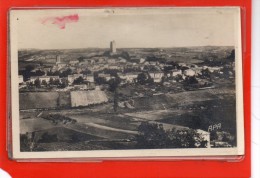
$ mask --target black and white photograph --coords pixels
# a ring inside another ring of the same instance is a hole
[[[14,9],[10,11],[9,20],[10,81],[12,136],[12,154],[14,158],[107,158],[193,156],[232,156],[244,154],[243,106],[241,30],[240,8],[232,7],[161,8],[156,8],[48,9],[27,10],[21,9]]]

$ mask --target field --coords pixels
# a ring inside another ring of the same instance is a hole
[[[26,111],[20,111],[20,119],[21,133],[37,131],[41,135],[46,135],[52,138],[53,142],[49,143],[39,138],[37,150],[43,150],[47,151],[55,148],[55,150],[63,149],[68,150],[73,149],[77,150],[94,149],[131,149],[135,148],[134,138],[138,133],[138,126],[143,122],[162,124],[166,130],[187,128],[200,129],[206,131],[210,125],[222,123],[222,130],[236,135],[236,115],[234,106],[235,104],[235,94],[231,88],[218,88],[212,89],[181,92],[173,94],[166,94],[144,97],[133,98],[133,108],[120,108],[116,114],[113,110],[112,102],[96,106],[84,108],[52,110]],[[54,123],[41,118],[45,115],[58,114],[76,120],[76,123]]]

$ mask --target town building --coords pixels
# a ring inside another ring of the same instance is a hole
[[[62,62],[64,63],[61,62],[56,64],[59,69],[62,68],[66,67],[67,65],[67,63]]]
[[[74,82],[74,80],[80,77],[84,78],[83,77],[83,74],[74,74],[72,75],[68,75],[67,80],[68,78],[68,81],[70,84]]]
[[[112,53],[116,53],[116,42],[114,40],[110,42],[110,52]]]
[[[56,58],[56,64],[57,64],[61,63],[61,59],[60,55],[57,55]]]
[[[77,60],[70,60],[69,63],[71,65],[75,65],[79,63],[79,61]]]
[[[112,78],[110,74],[99,73],[98,76],[99,77],[105,78],[107,81],[111,79]]]
[[[106,61],[111,64],[115,64],[116,62],[117,61],[113,58],[111,58]]]
[[[87,74],[84,78],[88,81],[93,83],[94,81],[94,76],[90,74],[88,76]]]
[[[53,81],[54,80],[60,80],[59,76],[34,76],[30,77],[30,82],[34,83],[35,81],[35,80],[39,79],[41,81],[39,82],[46,81],[48,84],[52,78]]]
[[[191,69],[188,69],[186,70],[182,73],[186,76],[195,76],[196,72],[195,71]]]
[[[182,75],[182,71],[181,70],[173,69],[171,72],[171,76],[173,76],[173,77],[178,75]]]
[[[121,68],[117,65],[110,65],[109,64],[108,69],[119,69]]]
[[[19,75],[18,77],[18,81],[20,85],[21,84],[24,82],[23,75]]]
[[[149,72],[150,77],[153,78],[154,82],[158,83],[162,81],[161,80],[164,75],[164,73],[160,71],[156,71],[154,72]]]
[[[132,83],[137,79],[139,72],[131,72],[127,73],[124,73],[126,74],[120,73],[118,73],[118,75],[121,79],[125,80],[130,83]]]

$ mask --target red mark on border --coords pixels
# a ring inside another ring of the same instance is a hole
[[[71,23],[78,22],[79,18],[78,14],[73,14],[75,15],[71,15],[59,17],[49,17],[42,19],[42,24],[46,24],[49,23],[57,25],[60,29],[65,29],[65,27],[67,23]]]

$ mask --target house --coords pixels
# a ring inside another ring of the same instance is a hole
[[[67,66],[67,63],[61,62],[62,63],[58,63],[56,64],[58,68],[63,68]]]
[[[47,81],[45,82],[49,83],[51,79],[54,80],[60,80],[59,76],[34,76],[30,78],[30,82],[34,83],[35,81],[35,80],[39,79],[42,84],[42,81]]]
[[[141,64],[145,62],[146,60],[144,58],[140,58],[140,62],[138,63],[142,63]]]
[[[43,67],[43,70],[45,73],[46,74],[51,71],[52,67],[48,67],[47,66]]]
[[[137,72],[130,72],[128,73],[124,73],[126,74],[120,73],[118,73],[118,76],[122,79],[126,80],[126,81],[131,83],[135,81],[135,80],[138,76],[139,73]]]
[[[186,76],[195,76],[196,72],[195,71],[191,69],[186,69],[188,70],[184,70],[183,74]]]
[[[116,62],[116,60],[112,58],[108,59],[107,62],[111,64],[115,64]]]
[[[90,74],[88,75],[86,75],[85,78],[86,80],[93,83],[94,81],[94,76]]]
[[[109,64],[108,69],[120,69],[120,67],[116,65],[110,65]]]
[[[99,73],[98,76],[99,77],[105,78],[107,81],[111,79],[112,78],[110,74]]]
[[[91,67],[91,68],[93,71],[97,71],[101,69],[100,65],[96,65],[96,64]]]
[[[24,82],[23,75],[19,75],[18,77],[18,81],[20,85],[21,84]]]
[[[104,58],[99,58],[98,61],[98,63],[102,63],[106,61],[105,60]]]
[[[154,72],[149,72],[150,77],[153,78],[154,82],[158,83],[162,81],[161,80],[164,75],[164,73],[160,71],[156,71]]]
[[[78,77],[82,77],[83,79],[83,74],[75,74],[71,75],[67,75],[69,76],[67,78],[69,83],[73,83],[75,79],[80,78]]]
[[[145,60],[144,65],[149,65],[149,63],[150,62],[146,61]]]
[[[71,65],[75,65],[79,63],[79,61],[77,60],[70,60],[69,63]]]
[[[177,64],[181,67],[186,67],[187,66],[186,63],[179,63]]]
[[[210,148],[210,133],[206,131],[199,129],[196,130],[198,134],[200,134],[202,138],[206,141],[207,141],[206,147],[209,148]]]
[[[171,76],[173,76],[173,77],[178,75],[182,75],[182,71],[180,70],[175,69],[171,71]]]
[[[119,62],[122,63],[126,63],[127,61],[127,60],[121,57],[119,57]]]
[[[153,65],[154,66],[158,64],[158,62],[152,61],[150,61],[150,65]]]

